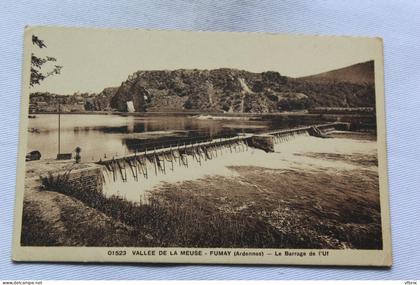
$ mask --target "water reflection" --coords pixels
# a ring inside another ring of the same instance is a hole
[[[303,118],[289,118],[275,117],[266,119],[261,117],[249,118],[232,118],[226,117],[217,119],[196,117],[187,115],[147,116],[93,115],[66,114],[61,116],[61,153],[71,153],[79,145],[82,149],[82,161],[97,161],[101,158],[130,153],[152,145],[172,145],[193,138],[203,138],[210,137],[214,138],[235,135],[239,133],[250,133],[263,132],[268,130],[299,126],[305,124]],[[42,155],[42,159],[49,158],[55,158],[58,150],[58,116],[53,114],[43,114],[29,120],[28,151],[39,150]],[[312,117],[311,124],[315,123]]]

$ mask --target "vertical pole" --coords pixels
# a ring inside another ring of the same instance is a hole
[[[61,125],[61,110],[60,101],[58,101],[58,156],[60,153],[60,141]]]
[[[155,171],[155,175],[157,176],[157,167],[156,163],[157,165],[156,153],[156,149],[155,147],[154,152],[153,159]]]
[[[172,145],[170,145],[170,149],[171,161],[170,160],[171,164],[171,170],[174,171],[174,167],[173,163],[174,157],[173,159]]]

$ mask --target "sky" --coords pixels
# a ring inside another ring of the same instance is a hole
[[[78,92],[98,93],[107,87],[118,86],[131,74],[139,70],[154,70],[195,69],[235,68],[253,72],[276,71],[283,75],[297,77],[315,74],[370,60],[382,60],[382,41],[376,38],[279,35],[255,33],[228,33],[206,32],[166,31],[90,29],[71,28],[32,27],[26,29],[25,35],[26,61],[32,52],[38,56],[51,56],[57,59],[56,64],[63,66],[61,74],[49,77],[39,85],[30,88],[30,92],[45,91],[58,94],[71,94]],[[33,33],[45,42],[47,48],[40,49],[29,41]],[[46,64],[42,70],[48,72],[52,68]],[[24,72],[29,73],[29,65],[26,63]]]

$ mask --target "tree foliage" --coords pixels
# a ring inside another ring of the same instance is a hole
[[[48,62],[57,62],[56,58],[48,56],[44,57],[39,57],[32,53],[31,56],[31,67],[30,86],[32,87],[36,85],[39,85],[42,81],[48,77],[56,74],[60,74],[62,66],[53,64],[53,69],[47,72],[42,72],[42,66]],[[32,44],[37,47],[41,49],[47,47],[43,40],[32,34]]]

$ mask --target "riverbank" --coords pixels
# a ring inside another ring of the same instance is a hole
[[[317,118],[321,117],[334,120],[338,117],[349,118],[375,118],[375,113],[367,114],[363,113],[359,114],[343,113],[309,113],[308,110],[300,110],[298,111],[287,111],[272,113],[264,113],[242,112],[244,113],[236,112],[223,112],[225,113],[217,112],[189,111],[182,112],[178,111],[158,112],[154,111],[142,112],[132,112],[110,111],[85,111],[63,112],[59,114],[74,115],[109,115],[132,116],[144,117],[153,116],[183,116],[187,115],[194,116],[227,117],[229,118],[260,117],[264,118],[279,117],[296,117]],[[34,112],[29,115],[57,114],[58,116],[58,112]]]
[[[277,152],[249,163],[249,158],[223,163],[222,168],[204,175],[195,175],[174,181],[164,179],[147,190],[149,194],[148,203],[133,203],[121,198],[103,199],[97,196],[88,197],[58,193],[59,189],[49,189],[54,191],[42,191],[34,187],[26,189],[24,209],[24,229],[22,233],[22,244],[27,245],[107,246],[169,246],[214,247],[317,248],[382,248],[376,149],[376,141],[374,135],[363,133],[336,132],[331,139],[310,138],[303,145],[292,141],[288,144],[279,144]]]

